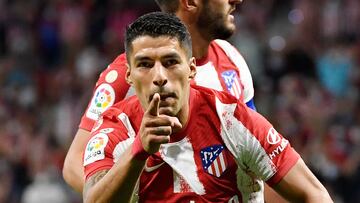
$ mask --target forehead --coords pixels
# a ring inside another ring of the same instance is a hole
[[[145,57],[159,57],[170,54],[177,54],[180,56],[186,55],[185,49],[181,47],[179,40],[175,37],[164,36],[158,37],[145,36],[141,36],[137,38],[131,43],[132,45],[132,50],[130,56],[132,60],[140,56]]]

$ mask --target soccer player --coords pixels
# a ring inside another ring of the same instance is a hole
[[[136,95],[114,105],[103,113],[92,130],[92,136],[85,148],[84,157],[84,165],[86,180],[84,190],[84,202],[127,202],[131,201],[144,202],[259,202],[256,196],[252,196],[253,185],[248,185],[247,177],[254,181],[261,179],[265,181],[288,200],[295,202],[332,202],[327,191],[311,172],[286,139],[281,136],[267,120],[230,94],[190,84],[196,73],[195,60],[192,56],[191,38],[186,28],[177,17],[165,13],[155,12],[140,17],[127,28],[125,45],[128,67],[126,73],[126,80],[135,90]]]
[[[219,39],[227,39],[235,32],[234,16],[230,14],[235,10],[236,4],[240,4],[241,0],[205,0],[193,1],[187,0],[183,1],[175,0],[156,0],[162,11],[172,13],[179,17],[187,26],[193,41],[193,55],[196,59],[197,70],[197,74],[193,81],[197,84],[217,90],[226,91],[233,95],[245,103],[251,108],[255,109],[253,100],[254,92],[251,75],[247,65],[240,53],[230,44],[227,41]],[[125,82],[126,64],[126,58],[125,54],[120,54],[101,74],[96,84],[92,98],[88,105],[87,109],[82,117],[80,125],[68,152],[64,165],[63,172],[64,178],[68,184],[72,186],[76,191],[81,192],[83,187],[82,154],[84,148],[89,138],[90,132],[95,122],[98,118],[100,114],[115,103],[122,100],[130,95],[134,94],[133,89]]]

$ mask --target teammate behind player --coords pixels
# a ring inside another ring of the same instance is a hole
[[[251,174],[254,181],[258,178],[264,180],[286,198],[294,202],[333,202],[326,190],[311,172],[286,139],[279,134],[266,119],[257,113],[245,107],[243,103],[227,93],[196,86],[189,86],[196,73],[195,60],[191,55],[191,41],[189,33],[179,19],[172,15],[157,12],[142,16],[129,26],[126,33],[126,50],[128,65],[126,76],[128,83],[134,87],[136,95],[116,104],[104,112],[92,131],[92,137],[87,144],[84,154],[84,164],[86,179],[84,190],[84,202],[128,202],[132,199],[142,202],[259,202],[251,195],[253,188],[243,183],[245,174]]]
[[[242,0],[205,0],[193,1],[187,0],[183,1],[175,0],[156,0],[162,11],[176,14],[187,26],[191,35],[193,42],[193,54],[196,59],[197,71],[197,75],[194,80],[196,84],[217,90],[226,91],[243,101],[251,108],[255,108],[253,101],[254,91],[250,72],[243,58],[235,48],[226,41],[221,39],[226,39],[234,33],[235,29],[234,18],[231,14],[235,9],[236,5]],[[82,154],[94,123],[98,118],[100,114],[112,105],[122,100],[126,97],[135,93],[125,81],[126,65],[126,59],[125,54],[121,54],[107,69],[102,72],[94,90],[93,97],[89,103],[86,111],[82,117],[80,125],[68,152],[65,161],[63,171],[63,176],[67,183],[73,187],[76,191],[81,192],[83,187]]]

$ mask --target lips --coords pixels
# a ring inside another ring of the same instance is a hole
[[[169,98],[177,98],[176,94],[173,92],[158,92],[160,96],[160,100],[163,101],[165,101]],[[149,102],[151,102],[151,100],[152,100],[155,93],[151,94],[149,98]]]
[[[228,14],[230,20],[234,20],[234,15],[232,14],[235,10],[235,8],[234,8],[230,9],[230,10]]]

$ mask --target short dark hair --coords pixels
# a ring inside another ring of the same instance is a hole
[[[179,4],[179,0],[155,0],[155,1],[158,5],[162,11],[170,13],[174,13],[173,14],[178,10]]]
[[[132,50],[132,42],[137,38],[143,36],[149,36],[154,38],[164,36],[168,36],[172,38],[176,38],[179,42],[181,47],[184,48],[189,59],[192,55],[192,49],[191,38],[189,33],[185,25],[181,22],[179,18],[172,14],[167,13],[163,12],[153,12],[141,16],[131,24],[127,28],[125,38],[125,49],[128,61],[129,60],[128,56]]]

